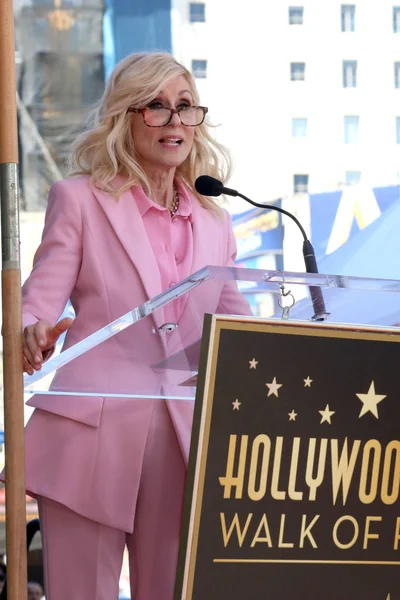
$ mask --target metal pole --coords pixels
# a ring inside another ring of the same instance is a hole
[[[2,262],[3,368],[6,479],[6,544],[7,566],[7,592],[8,600],[26,600],[27,595],[26,509],[25,492],[24,428],[22,348],[21,287],[19,218],[18,153],[14,30],[13,0],[0,0],[0,175]]]

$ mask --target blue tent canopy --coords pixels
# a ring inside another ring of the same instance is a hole
[[[347,242],[337,250],[318,262],[319,273],[379,279],[400,280],[400,200],[398,200],[370,225],[356,234]],[[339,289],[328,289],[323,292],[327,310],[331,313],[330,322],[360,323],[382,325],[393,325],[400,322],[400,293],[395,291],[393,285],[393,291],[379,292]],[[310,318],[312,314],[312,307],[309,299],[304,299],[297,304],[291,312],[293,318]]]
[[[360,190],[357,190],[357,186],[351,186],[345,190],[309,195],[312,240],[316,256],[318,261],[322,259],[325,255],[329,239],[332,232],[332,226],[336,218],[340,203],[343,199],[344,192],[350,199],[360,197]],[[393,186],[376,187],[366,191],[373,195],[380,210],[382,215],[395,204],[400,197],[400,185],[391,185]],[[359,225],[354,218],[350,233],[350,238],[357,234],[360,230]]]
[[[367,227],[359,231],[337,250],[319,261],[318,267],[320,273],[330,273],[351,276],[378,278],[400,279],[400,199],[389,208],[380,217]]]

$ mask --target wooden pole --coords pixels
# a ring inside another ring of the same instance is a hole
[[[0,175],[2,262],[3,370],[6,484],[6,545],[7,567],[7,600],[26,600],[27,596],[26,506],[25,493],[24,424],[22,349],[21,286],[19,220],[18,149],[17,122],[13,0],[0,0]]]

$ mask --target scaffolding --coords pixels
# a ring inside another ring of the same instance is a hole
[[[104,7],[104,0],[35,0],[29,1],[19,0],[15,9],[15,23],[17,58],[17,83],[19,119],[20,173],[22,209],[29,211],[39,211],[45,208],[49,189],[52,183],[66,175],[71,144],[84,128],[91,110],[102,94],[104,87],[103,47],[102,34]]]

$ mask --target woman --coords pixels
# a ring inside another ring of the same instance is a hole
[[[44,554],[46,594],[47,600],[87,599],[116,600],[124,547],[128,545],[133,597],[137,600],[172,600],[179,541],[180,522],[193,409],[192,402],[143,398],[171,394],[179,380],[153,366],[199,338],[204,312],[250,313],[249,306],[232,284],[212,284],[174,302],[76,359],[57,372],[51,389],[77,392],[81,395],[35,395],[28,403],[36,408],[26,428],[27,490],[38,499]],[[23,287],[24,367],[27,374],[39,369],[62,332],[67,331],[64,350],[207,264],[234,265],[236,247],[228,213],[194,192],[194,180],[204,172],[224,180],[229,162],[226,154],[210,137],[205,120],[207,108],[200,106],[192,75],[167,53],[130,55],[118,65],[108,82],[93,127],[78,140],[74,155],[78,176],[55,184],[51,189],[42,242],[35,256],[33,271]],[[69,297],[75,310],[75,319],[58,320]],[[178,323],[175,331],[163,331],[164,322]]]

